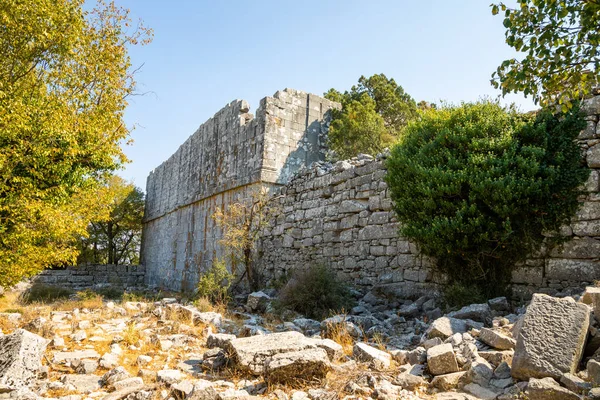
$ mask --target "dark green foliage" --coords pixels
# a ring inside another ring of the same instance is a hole
[[[67,300],[74,292],[72,290],[56,286],[40,284],[33,284],[29,289],[22,294],[22,302],[25,304],[38,303],[36,302],[47,303],[51,303],[60,300]]]
[[[487,298],[482,293],[481,289],[475,285],[466,285],[456,281],[453,283],[445,286],[443,292],[443,298],[446,309],[458,309],[464,306],[472,304],[480,304],[486,302]]]
[[[416,242],[424,254],[436,258],[438,267],[454,282],[479,286],[485,295],[495,295],[508,282],[513,264],[524,259],[544,238],[542,232],[556,230],[574,214],[578,206],[578,187],[586,181],[589,172],[581,160],[581,151],[574,140],[585,124],[576,107],[564,115],[553,115],[546,110],[535,115],[522,115],[489,102],[482,102],[424,112],[421,120],[412,124],[406,129],[403,141],[394,148],[388,162],[387,180],[398,217],[402,224],[401,235]]]
[[[306,270],[297,270],[287,284],[281,291],[279,297],[279,301],[281,306],[300,313],[310,318],[322,319],[332,313],[336,313],[351,308],[354,303],[349,287],[338,279],[333,271],[325,266],[321,265],[314,265]]]
[[[361,76],[357,85],[353,86],[350,91],[340,92],[331,88],[324,97],[342,104],[342,110],[332,110],[333,118],[329,132],[329,145],[339,158],[350,158],[360,153],[375,154],[394,143],[407,123],[417,117],[417,106],[413,98],[405,93],[402,87],[396,84],[395,79],[389,79],[383,74],[376,74],[368,78]]]

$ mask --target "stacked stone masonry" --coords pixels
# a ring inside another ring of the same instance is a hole
[[[248,112],[247,102],[233,102],[200,127],[172,157],[151,173],[148,179],[148,195],[142,250],[142,260],[147,269],[147,283],[175,290],[192,289],[200,276],[222,252],[219,243],[222,233],[215,226],[211,216],[217,208],[247,199],[251,191],[263,186],[279,194],[271,201],[277,213],[261,237],[257,262],[267,279],[276,279],[296,268],[304,268],[313,263],[325,264],[360,288],[381,287],[408,298],[437,289],[444,279],[433,273],[432,262],[419,254],[416,246],[398,236],[398,225],[385,181],[385,154],[377,157],[364,156],[331,164],[324,161],[326,135],[329,121],[327,110],[340,106],[314,95],[287,89],[263,100],[254,119]],[[569,240],[560,247],[542,249],[514,272],[513,281],[516,292],[526,297],[538,290],[551,294],[571,288],[579,288],[600,279],[600,123],[600,95],[584,101],[587,128],[578,137],[591,173],[581,200],[582,206],[570,225],[563,227],[561,234],[569,236]]]
[[[277,217],[273,218],[270,228],[265,231],[261,242],[259,263],[266,276],[276,279],[297,268],[303,268],[312,264],[323,264],[332,268],[343,278],[362,288],[387,285],[401,291],[402,296],[412,297],[431,290],[434,282],[429,262],[426,258],[419,256],[415,246],[398,235],[399,226],[393,211],[388,189],[384,179],[386,172],[384,156],[373,157],[365,155],[355,159],[337,162],[333,165],[322,162],[299,174],[286,186],[281,189],[281,196],[274,200]]]
[[[383,178],[386,173],[384,155],[376,158],[365,156],[332,164],[319,163],[298,175],[280,191],[283,196],[277,200],[281,212],[264,235],[261,248],[261,265],[268,276],[276,278],[295,268],[303,268],[312,263],[322,263],[336,270],[340,275],[360,287],[389,286],[396,293],[406,296],[415,296],[437,289],[443,278],[433,273],[431,260],[421,257],[416,246],[398,236],[398,228],[388,190]],[[582,205],[570,225],[562,228],[561,234],[569,237],[566,243],[551,249],[542,249],[513,273],[513,287],[517,294],[527,298],[537,291],[553,294],[566,289],[579,289],[600,279],[600,195],[599,190],[600,162],[600,95],[584,102],[587,126],[578,139],[591,172],[585,187],[586,195],[581,198]]]
[[[241,100],[233,101],[201,126],[172,156],[149,175],[147,182],[147,200],[144,221],[142,252],[142,262],[147,268],[147,283],[174,290],[193,290],[200,274],[210,268],[214,259],[224,255],[219,241],[222,234],[211,217],[217,209],[239,201],[247,200],[253,192],[264,188],[272,190],[288,182],[290,177],[301,168],[325,158],[325,142],[330,109],[340,105],[320,97],[287,88],[261,100],[256,116],[250,115],[248,102]]]
[[[145,286],[145,267],[140,265],[83,265],[75,267],[69,267],[65,269],[45,270],[32,280],[37,283],[48,285],[64,287],[78,290],[107,287],[122,289],[131,288],[139,288]]]

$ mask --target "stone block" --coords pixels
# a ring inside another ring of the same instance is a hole
[[[41,360],[44,354],[48,341],[42,337],[22,329],[18,329],[10,335],[0,336],[0,386],[4,385],[15,388],[30,385],[35,379],[38,372],[41,368]]]
[[[517,336],[517,341],[512,364],[512,376],[518,379],[525,380],[532,378],[552,377],[558,379],[565,373],[574,373],[582,355],[590,321],[590,308],[586,305],[569,298],[560,299],[541,294],[534,294],[531,302],[527,309]]]
[[[516,342],[514,339],[501,332],[487,328],[482,328],[479,334],[478,339],[488,345],[496,349],[503,350],[510,350],[515,348]]]
[[[546,278],[549,280],[567,281],[582,282],[590,282],[596,279],[600,279],[600,262],[588,260],[555,259],[554,259],[547,260],[546,273]]]
[[[446,343],[431,347],[427,351],[427,363],[429,371],[434,375],[441,375],[458,372],[459,370],[455,354],[454,353],[452,345],[450,343]]]
[[[365,343],[359,342],[354,345],[353,351],[353,355],[357,360],[366,362],[370,362],[374,364],[376,368],[381,369],[389,368],[391,362],[392,356],[388,353],[381,350],[375,348]]]

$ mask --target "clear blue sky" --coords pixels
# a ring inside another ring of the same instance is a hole
[[[138,125],[132,135],[135,142],[124,150],[132,161],[120,174],[144,189],[148,173],[169,157],[200,125],[231,100],[246,98],[254,111],[260,99],[286,87],[321,94],[332,87],[341,90],[349,89],[361,75],[383,73],[392,78],[417,100],[458,102],[476,100],[484,96],[496,97],[499,93],[489,83],[491,74],[504,59],[514,57],[515,53],[505,43],[501,16],[491,16],[488,0],[385,0],[257,1],[253,2],[192,0],[168,1],[160,0],[121,0],[117,3],[130,9],[134,18],[141,18],[156,33],[151,45],[131,49],[133,66],[145,65],[137,76],[139,92],[152,92],[145,96],[132,98],[125,115],[128,126]],[[535,108],[530,100],[517,95],[505,97],[504,102],[516,102],[524,110]]]

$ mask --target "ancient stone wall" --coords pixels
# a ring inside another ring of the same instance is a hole
[[[277,278],[295,268],[305,268],[312,263],[323,263],[336,270],[340,276],[363,288],[377,286],[405,297],[415,296],[438,288],[443,279],[432,272],[430,260],[419,256],[416,246],[398,236],[398,224],[392,211],[388,189],[383,177],[386,172],[384,160],[381,156],[375,159],[365,156],[357,159],[342,161],[335,164],[321,163],[298,175],[286,186],[281,189],[282,196],[276,200],[281,211],[264,233],[260,250],[260,264],[268,277]],[[552,294],[580,288],[600,279],[600,195],[599,191],[600,159],[600,95],[586,101],[584,108],[588,125],[579,138],[586,155],[586,161],[592,173],[585,187],[587,194],[581,198],[582,206],[570,225],[563,227],[561,234],[569,236],[569,240],[562,246],[542,249],[513,273],[514,290],[525,298],[536,290]]]
[[[221,234],[211,217],[217,208],[248,199],[251,192],[264,187],[272,189],[288,182],[289,178],[301,168],[324,158],[326,133],[328,128],[328,110],[339,105],[314,95],[288,89],[261,100],[256,116],[250,115],[248,102],[241,100],[233,101],[201,126],[173,155],[150,174],[147,181],[147,195],[142,246],[142,262],[147,268],[147,283],[174,290],[193,290],[200,274],[210,268],[214,259],[223,253],[219,241]]]
[[[305,268],[312,264],[324,264],[335,270],[341,278],[351,282],[360,288],[368,289],[377,286],[391,290],[401,297],[414,297],[430,291],[436,287],[429,259],[419,256],[415,245],[398,236],[398,223],[394,214],[388,188],[383,179],[386,173],[384,154],[374,158],[366,155],[350,160],[340,161],[334,164],[320,163],[294,177],[290,183],[281,189],[281,196],[275,199],[273,205],[278,211],[263,235],[259,249],[260,259],[258,263],[267,277],[277,279],[297,268]]]
[[[133,288],[139,288],[144,286],[145,267],[140,265],[83,265],[75,267],[69,267],[65,269],[49,270],[44,271],[33,278],[33,282],[79,290],[83,289],[108,287],[120,289]]]

